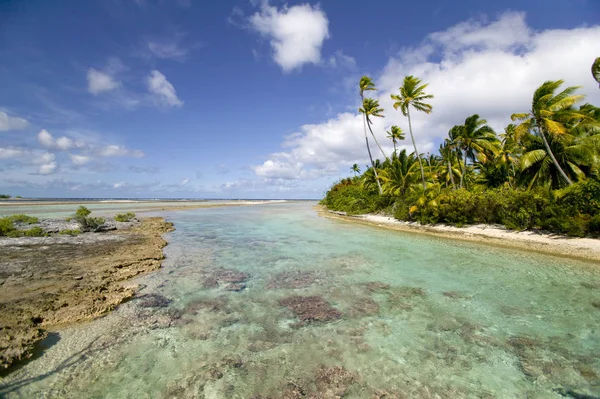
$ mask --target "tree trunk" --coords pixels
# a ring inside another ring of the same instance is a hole
[[[371,128],[371,123],[367,116],[367,125],[369,128],[369,130],[373,138],[385,159],[389,161],[389,159],[385,153],[384,152],[382,148],[379,144]]]
[[[467,158],[466,151],[467,150],[463,151],[463,165],[462,167],[463,171],[461,181],[465,182],[464,183],[464,188],[467,189],[466,178],[465,180],[466,174],[466,160]]]
[[[374,171],[375,177],[380,195],[382,195],[383,194],[381,185],[379,181],[378,176],[372,156],[368,140],[366,125],[366,116],[367,115],[363,114],[363,124],[365,136],[365,139],[368,152],[371,164]]]
[[[416,144],[414,138],[412,130],[412,126],[411,122],[410,111],[408,107],[407,109],[407,113],[409,124],[409,129],[411,137],[415,152],[417,156],[419,163],[421,174],[422,179],[423,189],[426,190],[426,183],[425,178],[424,171],[420,155],[418,152]]]
[[[448,160],[448,171],[450,175],[450,179],[452,184],[453,189],[455,190],[456,188],[454,179],[453,174],[453,173],[450,160]]]
[[[569,186],[573,184],[573,183],[569,178],[557,161],[550,147],[542,128],[538,128],[539,132],[542,138],[548,154],[551,158],[555,166],[561,175],[565,180],[568,184]]]

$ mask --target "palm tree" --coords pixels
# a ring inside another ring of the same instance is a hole
[[[592,75],[596,81],[597,82],[600,84],[600,57],[597,57],[592,65],[592,70],[591,68],[592,74]]]
[[[424,191],[426,188],[425,175],[422,163],[414,138],[412,127],[410,112],[410,107],[412,106],[418,111],[424,112],[428,114],[432,112],[432,106],[423,101],[433,98],[432,94],[425,94],[424,90],[429,84],[422,84],[421,80],[413,76],[407,76],[404,78],[403,85],[399,88],[400,92],[400,95],[391,95],[391,98],[396,101],[394,104],[394,108],[396,109],[400,108],[404,116],[408,117],[409,126],[409,130],[416,155],[418,159],[420,168],[423,187]]]
[[[593,121],[590,117],[573,109],[573,105],[583,100],[584,95],[574,95],[574,93],[579,87],[568,87],[560,93],[555,95],[555,91],[565,82],[562,80],[544,82],[534,93],[531,110],[527,113],[518,113],[511,116],[512,121],[519,120],[523,121],[515,130],[519,138],[532,131],[542,139],[546,151],[558,172],[568,185],[574,184],[558,161],[549,144],[548,136],[552,136],[553,139],[559,140],[568,133],[568,129],[566,125],[577,121],[582,122]]]
[[[375,138],[371,127],[373,123],[371,119],[373,117],[383,117],[383,110],[380,106],[378,100],[370,98],[364,98],[363,103],[363,107],[358,110],[365,116],[366,124],[368,128],[376,142],[377,142]],[[386,161],[390,161],[383,151],[380,146],[380,149],[385,157]]]
[[[455,155],[455,154],[452,148],[452,144],[449,139],[445,139],[444,143],[440,145],[439,151],[442,158],[442,162],[445,162],[447,167],[446,184],[448,180],[451,182],[453,189],[457,189],[456,188],[454,177],[455,174],[461,174],[456,172],[452,165]]]
[[[358,164],[355,163],[351,168],[352,172],[353,171],[355,175],[355,177],[360,173],[360,169],[358,165]]]
[[[398,140],[404,140],[405,136],[403,130],[399,127],[395,125],[393,125],[392,127],[391,125],[391,130],[386,133],[388,133],[387,137],[393,141],[394,151],[395,154],[397,150],[397,149],[396,145]]]
[[[546,150],[544,141],[540,136],[528,134],[524,139],[525,145],[525,152],[521,158],[521,181],[529,186],[549,184],[554,189],[560,188],[562,175],[549,155],[552,153],[559,163],[563,172],[568,174],[570,180],[580,181],[589,176],[598,176],[600,165],[598,154],[600,146],[600,135],[594,135],[588,136],[583,134],[578,136],[571,134],[567,134],[563,136],[548,136],[547,142],[551,148],[551,152]]]
[[[401,152],[393,154],[389,166],[381,171],[381,178],[383,182],[384,193],[394,196],[403,196],[418,180],[418,163],[413,152],[409,156],[404,148]]]
[[[375,179],[377,183],[378,189],[380,196],[383,192],[382,189],[373,160],[369,144],[367,133],[367,127],[366,116],[363,112],[363,123],[366,145],[368,152],[372,168],[374,169]],[[367,76],[363,76],[359,82],[359,92],[361,100],[361,104],[365,103],[364,102],[364,91],[372,91],[376,90],[375,86],[371,78]]]
[[[486,162],[489,156],[498,153],[499,142],[492,128],[488,126],[486,119],[479,119],[479,115],[475,114],[467,118],[464,125],[455,126],[450,130],[449,135],[455,147],[462,152],[463,162],[463,176],[461,176],[461,188],[463,185],[463,179],[466,174],[466,163],[469,158],[474,165],[476,157],[481,162]]]

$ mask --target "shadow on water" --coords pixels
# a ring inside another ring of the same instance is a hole
[[[60,363],[53,369],[37,376],[17,380],[5,385],[0,384],[0,398],[7,394],[18,390],[23,387],[35,382],[40,381],[54,374],[72,366],[86,359],[88,355],[101,350],[101,348],[94,350],[89,350],[97,340],[97,338],[92,341],[83,349],[67,358]],[[27,363],[42,356],[45,351],[60,341],[60,335],[57,333],[49,333],[47,338],[43,340],[37,345],[32,357],[26,361],[20,363],[14,367],[10,368],[6,373],[12,373],[24,366]]]

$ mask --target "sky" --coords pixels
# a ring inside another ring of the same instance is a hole
[[[510,121],[510,114],[529,110],[533,91],[546,80],[565,79],[565,85],[579,86],[587,101],[600,106],[600,91],[590,72],[592,61],[600,55],[600,2],[596,0],[462,1],[432,0],[419,2],[343,0],[302,1],[254,0],[211,1],[199,0],[88,0],[84,1],[0,0],[0,193],[29,197],[182,198],[321,198],[335,180],[351,175],[350,167],[355,163],[364,167],[368,161],[359,106],[358,81],[364,74],[372,77],[379,91],[369,93],[385,108],[385,118],[375,120],[374,131],[388,155],[393,148],[385,133],[392,124],[408,130],[407,120],[393,108],[391,98],[406,75],[416,75],[429,85],[433,113],[413,115],[413,129],[420,152],[436,152],[450,128],[476,112],[500,133]],[[399,148],[411,149],[405,140]]]

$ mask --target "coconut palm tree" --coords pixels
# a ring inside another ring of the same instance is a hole
[[[418,159],[421,172],[422,185],[424,190],[426,189],[425,175],[423,165],[414,138],[412,127],[410,112],[411,107],[415,108],[417,111],[424,112],[428,114],[432,112],[432,106],[424,101],[433,98],[432,94],[425,94],[424,90],[429,84],[422,84],[421,80],[413,76],[407,76],[404,79],[403,84],[399,89],[401,94],[397,95],[391,94],[392,100],[395,100],[394,107],[396,109],[400,108],[402,114],[408,118],[409,126],[409,130],[416,155]]]
[[[366,114],[361,112],[363,115],[363,123],[366,145],[371,164],[375,175],[375,179],[377,183],[378,189],[380,195],[383,193],[381,185],[378,178],[377,171],[374,164],[370,147],[367,134],[367,129]],[[365,103],[364,102],[364,91],[372,91],[376,90],[375,86],[371,78],[367,76],[363,76],[359,82],[359,92],[361,100],[361,104]]]
[[[359,109],[359,112],[365,114],[366,124],[370,132],[380,149],[386,160],[390,161],[387,156],[383,151],[377,142],[372,129],[372,117],[384,117],[383,113],[384,109],[379,106],[379,101],[371,98],[364,98],[363,103],[363,107]]]
[[[387,137],[393,141],[394,151],[395,154],[397,150],[397,141],[404,140],[405,136],[403,130],[399,127],[395,125],[393,125],[387,133],[388,133]]]
[[[386,168],[382,170],[380,175],[383,183],[384,192],[389,195],[396,196],[403,196],[408,190],[409,192],[411,186],[418,182],[418,163],[414,153],[408,155],[404,148],[401,152],[392,154],[390,165]]]
[[[499,142],[492,128],[488,126],[486,119],[479,119],[479,115],[475,114],[467,118],[464,125],[455,126],[450,130],[449,134],[456,149],[462,152],[463,162],[463,171],[461,179],[461,188],[463,185],[463,178],[466,173],[466,162],[470,159],[473,165],[476,159],[485,163],[489,157],[497,153],[499,145]]]
[[[451,184],[453,189],[456,189],[454,175],[460,175],[460,172],[453,168],[453,162],[456,156],[453,150],[451,141],[449,139],[445,139],[444,143],[440,145],[439,151],[442,158],[442,162],[444,162],[447,168],[447,173],[443,173],[440,175],[444,176],[445,174],[446,185],[448,184],[448,180]]]
[[[515,131],[518,137],[523,137],[527,132],[532,132],[542,139],[545,150],[550,158],[559,174],[568,185],[573,185],[572,181],[558,161],[549,143],[549,136],[558,141],[569,133],[568,125],[576,122],[581,125],[587,122],[596,122],[588,116],[574,109],[573,105],[583,100],[584,96],[574,94],[579,87],[568,87],[560,93],[555,95],[555,91],[563,84],[563,80],[544,82],[534,93],[531,110],[527,113],[514,114],[510,117],[514,120],[522,120],[521,124],[517,126]]]
[[[554,163],[555,158],[559,163],[562,172],[568,174],[569,180],[580,181],[589,176],[598,176],[600,172],[600,158],[597,153],[600,146],[600,135],[591,135],[593,136],[567,134],[560,136],[549,136],[545,142],[539,135],[529,135],[523,139],[525,143],[525,151],[521,159],[521,182],[526,184],[530,187],[549,183],[553,189],[561,188],[561,180],[562,174]],[[551,148],[551,152],[546,150],[546,142]],[[552,152],[553,157],[549,157]]]
[[[352,172],[353,171],[355,175],[355,178],[360,172],[360,167],[355,163],[351,168]]]

